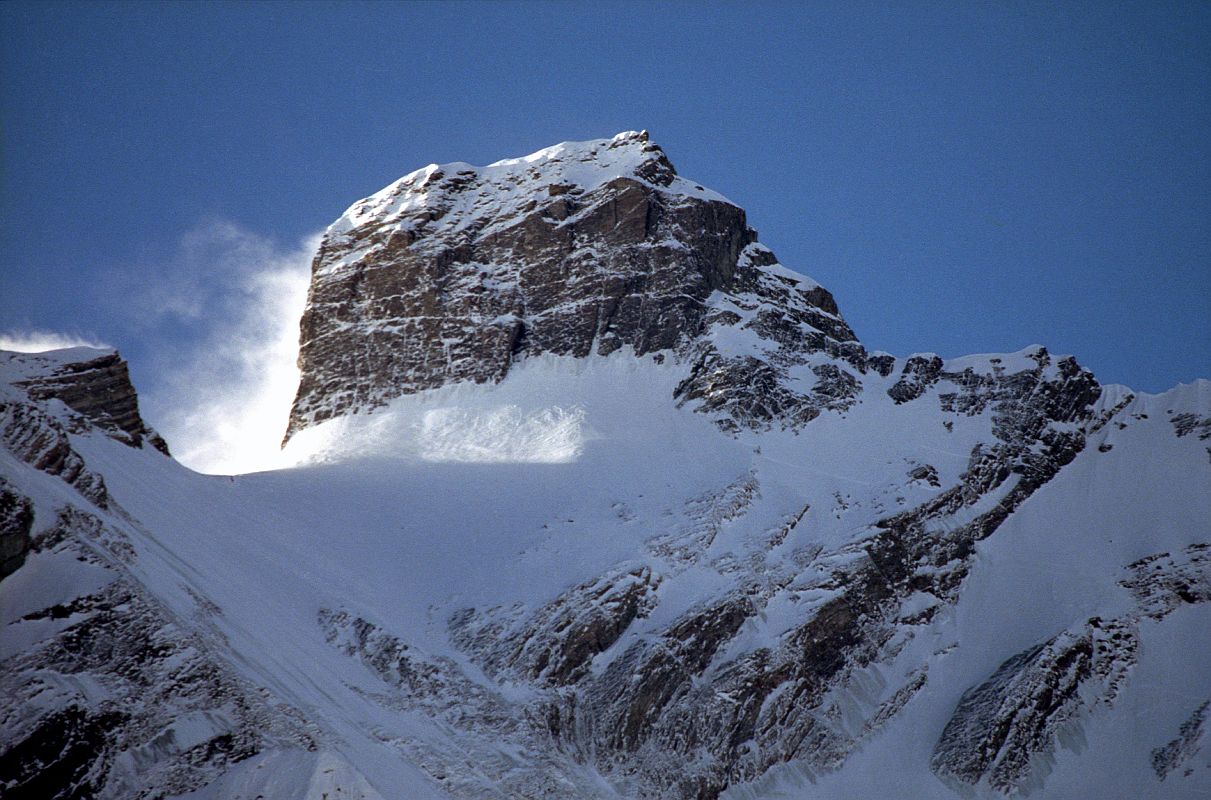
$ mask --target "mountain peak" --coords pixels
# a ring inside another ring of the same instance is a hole
[[[353,204],[326,232],[334,238],[355,231],[367,224],[396,225],[406,231],[417,212],[446,207],[442,214],[452,212],[460,219],[478,216],[468,212],[489,210],[502,221],[526,212],[527,208],[551,196],[591,192],[605,183],[619,179],[637,180],[663,191],[708,200],[728,202],[723,196],[680,178],[660,146],[651,142],[646,131],[626,131],[611,138],[577,142],[565,141],[521,157],[503,159],[481,167],[464,162],[432,163],[407,174],[376,193]]]
[[[327,231],[314,261],[308,303],[301,325],[301,380],[287,435],[327,419],[380,406],[395,397],[458,382],[495,382],[504,378],[513,362],[532,355],[603,356],[627,347],[637,356],[660,352],[686,363],[687,379],[677,397],[701,410],[729,417],[723,427],[800,423],[852,396],[867,357],[825,289],[780,265],[747,224],[745,212],[721,195],[679,176],[662,149],[644,132],[627,131],[608,139],[564,143],[481,167],[459,162],[420,168],[349,208]],[[757,376],[777,398],[752,396],[752,383]],[[805,366],[814,371],[805,387],[790,372]]]

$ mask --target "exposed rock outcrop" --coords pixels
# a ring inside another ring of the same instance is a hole
[[[1111,704],[1128,669],[1135,663],[1139,636],[1130,620],[1107,623],[1094,618],[1082,629],[1064,632],[1051,640],[1028,649],[1003,663],[987,681],[965,693],[943,732],[931,758],[931,766],[940,775],[973,785],[985,778],[991,787],[1006,793],[1021,789],[1034,770],[1043,768],[1036,755],[1052,751],[1064,729],[1092,704]]]
[[[13,572],[21,566],[31,545],[31,531],[33,523],[33,504],[28,498],[13,490],[5,479],[0,476],[0,580]]]
[[[20,377],[11,381],[12,385],[24,390],[35,404],[56,399],[81,416],[87,423],[134,447],[141,447],[144,440],[167,456],[168,448],[162,437],[146,425],[139,412],[138,397],[130,379],[128,365],[117,352],[81,348],[47,354],[22,354],[0,353],[7,371],[15,371]]]
[[[811,421],[824,410],[845,410],[854,400],[862,386],[858,375],[866,371],[866,352],[842,318],[831,295],[819,285],[780,266],[769,249],[754,242],[741,252],[733,281],[710,300],[706,335],[689,348],[690,374],[674,391],[679,402],[716,417],[723,430],[735,431],[741,428],[798,427]]]
[[[292,710],[274,706],[230,669],[204,639],[182,627],[168,611],[124,572],[133,552],[123,534],[90,514],[65,507],[54,526],[38,534],[31,557],[88,576],[38,594],[52,602],[23,603],[22,616],[7,622],[6,636],[33,641],[25,650],[0,662],[0,696],[5,697],[0,728],[0,789],[6,798],[149,798],[180,794],[208,783],[231,765],[255,754],[268,745],[314,747],[313,735]],[[74,592],[72,586],[101,586]]]
[[[1138,560],[1128,566],[1128,576],[1121,584],[1130,591],[1144,614],[1154,619],[1161,619],[1183,603],[1211,602],[1211,543],[1197,543],[1176,554],[1161,553]]]
[[[1093,709],[1112,706],[1137,657],[1139,646],[1138,620],[1144,616],[1158,621],[1183,604],[1211,602],[1211,545],[1201,543],[1190,546],[1178,557],[1164,552],[1129,564],[1123,584],[1138,602],[1137,612],[1114,620],[1091,619],[1081,628],[1066,631],[1005,661],[987,681],[965,693],[934,750],[931,765],[938,774],[970,785],[983,781],[1006,794],[1026,788],[1047,770],[1045,756],[1053,752],[1067,728]],[[1152,753],[1153,767],[1162,778],[1186,759],[1200,736],[1205,703],[1184,727],[1178,739]]]
[[[18,459],[48,474],[56,476],[75,488],[84,497],[101,508],[109,507],[109,495],[103,478],[88,468],[83,459],[72,447],[65,426],[57,419],[31,403],[0,399],[0,443]]]
[[[397,396],[462,381],[500,381],[517,358],[546,353],[581,357],[630,347],[636,355],[682,353],[694,366],[677,396],[724,415],[731,425],[802,424],[822,408],[843,405],[852,397],[866,358],[827,290],[778,266],[770,250],[759,246],[742,210],[721,196],[679,177],[663,151],[643,133],[627,132],[608,140],[561,144],[528,156],[478,168],[467,164],[429,165],[351,207],[327,232],[314,261],[307,307],[301,323],[301,381],[287,435],[329,418],[382,405]],[[744,329],[768,351],[737,353],[709,333],[720,326]],[[810,368],[804,377],[788,374],[800,366]]]
[[[898,403],[906,402],[920,397],[928,387],[937,381],[942,370],[943,362],[939,356],[931,355],[915,355],[908,358],[902,370],[902,376],[899,381],[888,390],[888,395]]]
[[[1162,781],[1171,773],[1186,766],[1190,759],[1202,749],[1207,719],[1211,710],[1211,699],[1198,706],[1182,724],[1176,737],[1165,745],[1154,750],[1151,755],[1151,761],[1154,771]]]
[[[497,679],[514,678],[551,686],[572,684],[585,676],[594,657],[614,644],[633,621],[646,616],[655,604],[660,578],[647,566],[609,574],[597,580],[573,588],[528,619],[510,622],[508,614],[477,615],[471,608],[451,619],[452,638],[465,650],[476,653],[478,661],[487,673]]]

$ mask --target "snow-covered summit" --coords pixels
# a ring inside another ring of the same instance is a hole
[[[339,236],[372,221],[380,225],[406,225],[410,215],[421,209],[441,207],[454,191],[462,195],[457,207],[444,211],[453,216],[448,225],[471,224],[471,218],[489,213],[503,225],[523,214],[528,204],[540,202],[552,192],[589,192],[610,181],[621,178],[638,179],[665,193],[727,203],[726,197],[680,177],[660,147],[649,140],[647,131],[625,131],[609,139],[559,143],[522,157],[502,159],[481,168],[465,162],[434,163],[411,172],[376,193],[353,204],[327,229],[328,236]],[[472,191],[462,191],[467,184],[475,184]]]
[[[824,287],[780,265],[747,224],[745,212],[718,194],[678,176],[664,152],[643,132],[624,132],[610,139],[564,143],[482,168],[460,163],[425,166],[353,206],[328,231],[315,258],[307,308],[301,324],[301,383],[290,421],[289,435],[324,420],[384,405],[395,397],[455,383],[500,381],[517,361],[537,355],[604,356],[627,346],[638,356],[659,352],[683,365],[688,381],[678,398],[726,418],[727,427],[801,423],[825,407],[844,403],[865,367],[865,354]],[[758,372],[776,398],[753,397],[750,375]]]

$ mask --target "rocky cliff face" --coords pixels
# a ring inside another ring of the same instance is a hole
[[[357,203],[328,229],[313,264],[308,302],[301,326],[301,380],[287,435],[326,419],[379,406],[398,396],[461,381],[500,381],[517,359],[545,353],[582,357],[630,347],[636,355],[659,352],[693,361],[693,372],[678,394],[730,417],[732,424],[801,423],[820,407],[846,402],[858,384],[851,372],[865,370],[865,355],[826,289],[779,267],[771,251],[759,245],[742,209],[715,193],[678,176],[667,156],[643,133],[628,132],[607,140],[563,144],[483,168],[460,163],[427,166]],[[763,344],[732,354],[710,334],[733,326]],[[794,369],[810,368],[804,388],[786,386]]]
[[[60,401],[89,425],[102,429],[115,438],[134,447],[141,447],[144,440],[167,456],[168,450],[166,442],[145,424],[139,412],[137,395],[130,379],[127,363],[116,352],[76,348],[51,355],[32,354],[20,356],[20,376],[10,379],[10,385],[27,393],[30,400],[39,403],[54,399]],[[15,354],[0,354],[4,361],[0,369],[14,369]]]

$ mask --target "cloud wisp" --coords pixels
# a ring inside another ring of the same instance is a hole
[[[191,231],[184,239],[176,260],[161,272],[162,279],[140,291],[138,306],[150,339],[156,340],[153,377],[141,394],[147,417],[166,437],[177,459],[194,470],[215,474],[235,474],[286,466],[279,448],[298,381],[298,324],[305,304],[310,262],[319,243],[319,233],[290,248],[281,248],[272,241],[228,222],[213,222]]]
[[[34,353],[73,347],[86,347],[104,349],[111,346],[92,337],[81,336],[52,331],[33,330],[35,331],[10,331],[0,334],[0,350],[28,353]]]

